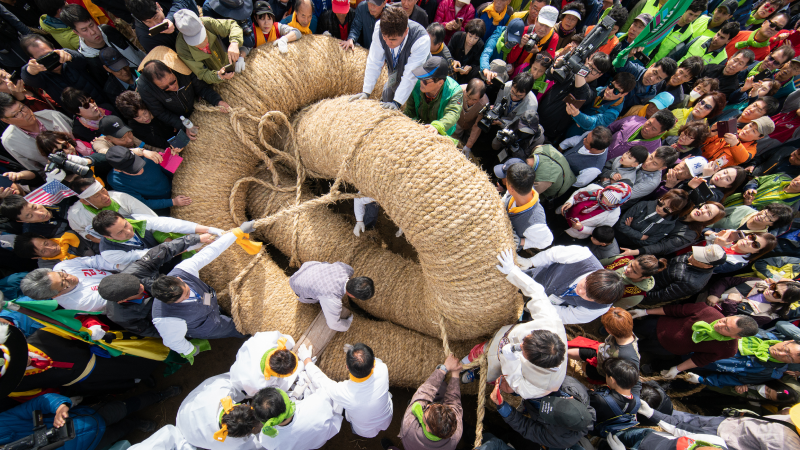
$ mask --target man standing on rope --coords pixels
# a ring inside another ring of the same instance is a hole
[[[521,289],[523,295],[531,298],[526,307],[533,320],[526,322],[502,327],[491,340],[475,346],[461,362],[465,364],[477,359],[481,354],[486,353],[488,361],[488,369],[487,380],[495,381],[502,375],[501,391],[508,393],[514,392],[526,399],[538,399],[559,389],[565,379],[567,363],[566,335],[564,326],[555,307],[550,301],[542,285],[523,273],[515,263],[515,254],[512,248],[497,255],[501,265],[496,266],[509,282]],[[462,373],[462,382],[469,383],[475,380],[475,368]]]
[[[353,318],[352,313],[342,304],[345,298],[355,298],[363,301],[371,298],[374,294],[374,285],[373,280],[367,277],[361,277],[351,278],[354,272],[352,267],[340,261],[333,264],[315,261],[304,262],[296,273],[289,280],[290,286],[302,303],[319,303],[329,328],[333,330],[342,332],[347,331],[352,323]]]
[[[374,87],[380,75],[384,60],[387,64],[388,72],[388,78],[381,96],[381,104],[384,108],[398,110],[406,101],[411,94],[417,80],[412,71],[423,64],[430,56],[430,38],[425,28],[415,22],[409,20],[402,8],[394,6],[386,6],[382,12],[381,19],[377,22],[373,36],[366,65],[362,93],[351,96],[349,101],[362,100],[368,98]]]

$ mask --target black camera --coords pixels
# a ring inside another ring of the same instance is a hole
[[[237,22],[240,26],[241,27],[243,32],[243,36],[246,37],[250,36],[253,32],[253,24],[251,20],[252,19],[244,19],[246,20],[237,21]]]
[[[508,103],[508,98],[504,97],[496,108],[491,105],[485,105],[479,114],[484,117],[479,121],[478,126],[482,131],[488,132],[492,126],[493,122],[500,119],[505,113]]]
[[[510,147],[517,139],[516,138],[515,131],[509,128],[502,128],[497,134],[495,138],[500,144],[504,148]]]
[[[0,450],[49,450],[58,448],[64,445],[64,443],[75,438],[75,432],[72,418],[65,419],[65,425],[59,428],[52,428],[48,429],[44,423],[41,411],[35,410],[33,413],[33,422],[34,428],[32,434],[9,444],[0,445]]]
[[[589,69],[584,65],[588,57],[594,53],[601,46],[605,43],[609,36],[615,23],[613,18],[606,16],[603,20],[588,33],[583,41],[574,49],[565,55],[564,59],[557,62],[552,71],[553,78],[559,83],[564,83],[569,81],[577,74],[585,77],[589,73]]]
[[[68,155],[62,151],[48,155],[49,164],[44,168],[45,172],[50,172],[59,169],[76,174],[82,177],[86,177],[91,171],[89,166],[73,162],[68,160]]]
[[[538,48],[538,45],[542,38],[537,35],[538,34],[532,33],[529,35],[529,39],[527,42],[523,47],[524,51],[529,53],[533,53],[534,49],[534,48]]]

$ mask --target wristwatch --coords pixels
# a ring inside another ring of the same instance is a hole
[[[448,370],[444,364],[439,364],[437,367],[437,369],[441,370],[445,373],[449,372],[448,371]]]

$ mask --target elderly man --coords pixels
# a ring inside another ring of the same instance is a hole
[[[316,32],[317,28],[317,15],[314,10],[314,3],[310,0],[295,0],[294,11],[291,15],[284,18],[280,23],[285,24],[300,31],[304,35],[309,35]]]
[[[549,2],[545,0],[531,0],[528,4],[528,9],[524,11],[519,11],[512,14],[512,19],[519,18],[523,20],[527,26],[531,26],[535,25],[539,13],[544,7],[549,5]],[[514,3],[512,0],[512,4]]]
[[[699,77],[703,77],[716,78],[719,82],[719,92],[729,96],[739,89],[738,73],[746,71],[748,66],[755,60],[753,51],[749,49],[742,49],[737,51],[731,58],[730,56],[725,64],[707,64]]]
[[[234,72],[239,73],[245,70],[244,55],[240,55],[240,48],[243,44],[243,31],[236,21],[228,19],[215,19],[206,17],[200,18],[191,10],[180,10],[175,15],[175,26],[181,32],[176,41],[176,52],[181,59],[199,79],[209,84],[216,84],[233,78]],[[222,38],[226,38],[230,43],[227,50],[223,47]],[[225,66],[234,65],[234,71],[228,71]]]
[[[41,174],[48,161],[39,151],[36,145],[36,138],[43,130],[64,132],[71,135],[73,123],[71,119],[59,112],[50,109],[39,111],[34,113],[30,108],[9,94],[0,91],[0,120],[8,125],[2,134],[2,145],[21,165],[27,169]]]
[[[351,96],[349,101],[362,100],[368,98],[374,87],[382,69],[383,63],[387,63],[389,79],[384,86],[380,101],[383,108],[398,110],[409,98],[417,80],[412,71],[423,64],[430,55],[430,39],[425,28],[414,22],[409,20],[405,12],[400,8],[393,6],[384,9],[373,35],[366,63],[362,93]]]
[[[763,60],[750,65],[747,70],[739,73],[739,79],[740,83],[744,83],[747,79],[752,77],[754,82],[758,82],[767,79],[774,78],[780,68],[785,64],[795,57],[795,53],[794,49],[788,46],[782,46],[775,49]]]
[[[197,127],[187,127],[181,117],[187,118],[194,112],[194,104],[198,97],[202,98],[211,104],[219,107],[224,112],[230,111],[230,107],[210,85],[200,79],[191,72],[183,73],[173,70],[161,61],[152,60],[145,63],[139,82],[138,90],[142,99],[155,117],[171,127],[179,130],[183,129],[192,141],[197,138]]]
[[[12,231],[21,233],[30,232],[42,235],[48,238],[54,238],[63,234],[68,229],[67,216],[68,207],[74,202],[73,198],[68,198],[56,205],[48,206],[30,203],[21,196],[13,194],[7,196],[0,205],[0,214],[13,224]],[[16,223],[23,224],[17,228]]]
[[[368,0],[359,3],[355,11],[355,16],[351,25],[347,39],[339,43],[340,47],[344,49],[352,49],[357,41],[363,48],[371,48],[375,25],[380,18],[386,4],[386,0]]]
[[[343,304],[343,298],[352,298],[365,301],[371,298],[374,294],[374,284],[371,278],[365,277],[359,277],[351,278],[354,272],[353,268],[346,264],[341,262],[331,264],[317,261],[304,262],[298,271],[290,278],[289,283],[301,303],[319,303],[329,328],[333,330],[343,332],[348,330],[353,320],[352,314]]]
[[[751,50],[754,54],[754,58],[761,61],[765,60],[770,51],[769,40],[785,28],[790,19],[788,12],[780,11],[763,22],[759,28],[754,31],[740,31],[729,43],[726,47],[726,51],[730,59],[738,50],[746,49]]]
[[[512,19],[507,27],[498,27],[489,39],[481,55],[481,69],[488,82],[498,75],[490,70],[490,62],[499,59],[504,60],[515,72],[524,64],[532,64],[532,58],[541,52],[552,60],[554,59],[559,37],[553,30],[559,13],[553,6],[545,6],[538,14],[535,25],[527,27],[522,19]],[[538,43],[531,48],[531,52],[526,51],[524,47],[534,34]]]
[[[674,125],[676,120],[672,112],[666,109],[661,109],[648,119],[640,116],[631,116],[615,121],[608,127],[613,134],[608,149],[608,160],[621,156],[633,146],[641,145],[647,148],[649,153],[655,151],[661,144],[661,139]]]
[[[435,56],[429,59],[421,66],[414,69],[412,73],[418,80],[406,105],[404,112],[408,117],[423,122],[428,133],[448,136],[453,134],[462,111],[463,92],[458,83],[448,75],[450,67],[447,61],[443,58]]]
[[[464,102],[454,135],[464,144],[463,149],[464,154],[469,157],[471,153],[471,149],[475,144],[481,134],[481,130],[478,124],[482,116],[480,113],[485,106],[489,104],[489,100],[486,94],[486,84],[480,78],[474,78],[465,85],[461,85]]]
[[[72,205],[69,209],[67,217],[70,227],[84,238],[99,244],[102,237],[92,230],[92,220],[96,214],[103,210],[113,210],[126,217],[130,217],[134,214],[141,214],[156,217],[155,213],[142,203],[129,195],[124,193],[113,191],[109,192],[98,182],[91,178],[80,178],[68,184],[70,188],[78,194],[79,200]]]
[[[389,389],[389,373],[386,364],[374,356],[373,350],[365,344],[359,343],[353,345],[345,345],[346,363],[349,374],[349,380],[337,383],[326,376],[312,361],[311,357],[307,357],[304,361],[306,372],[314,385],[321,389],[337,404],[345,409],[345,416],[351,424],[354,433],[365,438],[373,438],[380,432],[387,429],[390,425],[393,413],[393,406]]]

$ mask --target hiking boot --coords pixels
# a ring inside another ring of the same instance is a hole
[[[468,369],[466,370],[461,372],[461,376],[460,377],[462,384],[469,384],[475,381],[477,373],[477,369]]]

